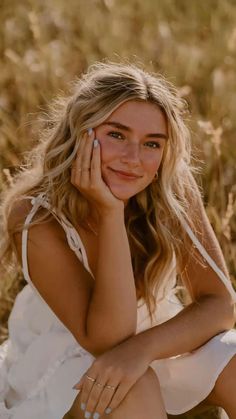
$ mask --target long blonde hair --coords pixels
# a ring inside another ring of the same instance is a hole
[[[189,241],[179,219],[183,216],[194,231],[194,226],[187,212],[189,201],[193,193],[193,169],[190,161],[191,153],[189,132],[184,122],[185,103],[179,96],[176,88],[161,76],[147,72],[135,64],[105,62],[93,64],[85,75],[71,83],[71,95],[58,98],[52,103],[46,124],[40,135],[38,143],[29,154],[13,179],[11,187],[6,188],[2,196],[1,214],[2,218],[3,238],[0,249],[4,267],[14,267],[17,262],[14,249],[13,234],[16,230],[22,230],[22,226],[13,231],[9,231],[8,220],[9,214],[15,201],[27,195],[35,196],[44,192],[52,206],[64,214],[73,225],[87,218],[88,212],[88,204],[85,198],[71,183],[71,166],[76,154],[79,142],[86,129],[95,127],[104,122],[119,105],[131,99],[151,102],[161,108],[166,116],[169,136],[159,170],[158,180],[130,199],[125,209],[126,228],[131,250],[133,268],[136,284],[146,302],[151,318],[157,302],[160,298],[160,292],[173,266],[173,255],[175,255],[177,271],[181,269],[184,255],[189,251]],[[48,213],[36,221],[31,222],[31,226],[44,220]]]

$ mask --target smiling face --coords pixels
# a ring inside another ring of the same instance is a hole
[[[161,109],[156,105],[149,102],[134,100],[129,100],[121,105],[111,114],[107,120],[95,129],[96,137],[99,139],[101,147],[102,177],[114,195],[125,202],[130,198],[146,188],[152,182],[161,162],[165,145],[167,140],[167,126],[166,119]]]

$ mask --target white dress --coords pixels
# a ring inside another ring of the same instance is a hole
[[[17,296],[9,318],[9,337],[0,347],[0,419],[61,419],[70,408],[77,394],[72,388],[91,365],[95,358],[78,344],[72,334],[57,317],[40,295],[30,279],[27,264],[27,237],[28,231],[24,230],[22,234],[22,248],[23,272],[27,284]],[[150,364],[158,376],[167,413],[175,415],[180,414],[189,410],[201,402],[211,391],[218,376],[236,352],[236,330],[231,330],[218,334],[198,349],[181,355],[155,361]],[[176,277],[174,269],[170,269],[170,274],[166,281],[168,288],[164,300],[160,302],[155,314],[156,320],[154,325],[164,322],[178,313],[183,307],[176,295]],[[53,213],[65,230],[69,246],[91,274],[84,246],[77,232],[63,215]],[[182,220],[184,226],[197,247],[204,257],[220,277],[236,302],[236,294],[230,282],[219,269],[202,247],[186,223]],[[145,302],[141,299],[137,303],[138,317],[137,333],[152,327]],[[40,206],[51,209],[47,200],[41,193],[37,198],[30,197],[33,206],[24,223],[30,221]]]

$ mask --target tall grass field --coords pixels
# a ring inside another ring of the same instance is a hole
[[[222,248],[233,283],[236,286],[236,73],[236,0],[230,0],[79,0],[2,0],[0,4],[0,52],[1,56],[0,85],[0,191],[9,187],[11,174],[15,173],[23,157],[36,141],[40,125],[38,121],[39,114],[47,111],[47,104],[59,93],[67,92],[70,82],[86,70],[88,66],[98,60],[109,59],[113,61],[124,60],[137,63],[154,72],[159,72],[178,87],[179,93],[187,102],[189,111],[185,118],[192,134],[193,163],[201,169],[196,180],[202,189],[206,211]],[[16,295],[26,283],[18,270],[13,276],[3,275],[0,280],[0,344],[8,337],[7,320]],[[193,412],[180,417],[211,419],[219,417],[217,410]]]

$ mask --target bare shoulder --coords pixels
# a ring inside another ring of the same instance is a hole
[[[45,222],[31,226],[28,231],[27,250],[27,258],[29,275],[32,282],[44,300],[56,315],[74,336],[77,341],[87,350],[92,351],[93,347],[86,337],[86,322],[89,303],[94,285],[94,281],[79,259],[71,249],[68,244],[65,233],[59,222],[52,216]],[[10,226],[12,229],[19,223],[23,223],[29,212],[32,207],[30,203],[22,200],[17,203],[12,209],[9,220]],[[14,236],[14,241],[16,246],[18,258],[21,264],[22,240],[22,232],[17,232]],[[37,212],[33,220],[41,213],[46,210],[40,208]]]
[[[22,265],[22,231],[26,218],[32,208],[31,200],[25,199],[19,199],[13,203],[13,204],[8,217],[8,227],[9,231],[12,236],[13,240],[13,244],[15,248],[16,255],[20,264]],[[40,243],[44,237],[44,246],[46,250],[49,245],[52,245],[52,240],[54,246],[57,246],[58,239],[66,241],[64,231],[60,225],[51,214],[44,222],[29,227],[29,234],[32,244],[36,241]],[[36,221],[47,213],[48,215],[48,211],[43,208],[41,206],[33,217],[31,221]]]
[[[15,201],[10,211],[8,218],[8,227],[10,232],[14,233],[15,229],[21,228],[24,224],[27,216],[32,208],[32,205],[29,199],[20,199]],[[64,231],[60,225],[54,217],[44,208],[41,206],[33,217],[32,221],[36,221],[44,215],[48,214],[48,216],[42,224],[37,224],[37,231],[43,230],[45,233],[45,230],[52,230],[62,238],[64,237]],[[19,231],[13,235],[19,235]]]

